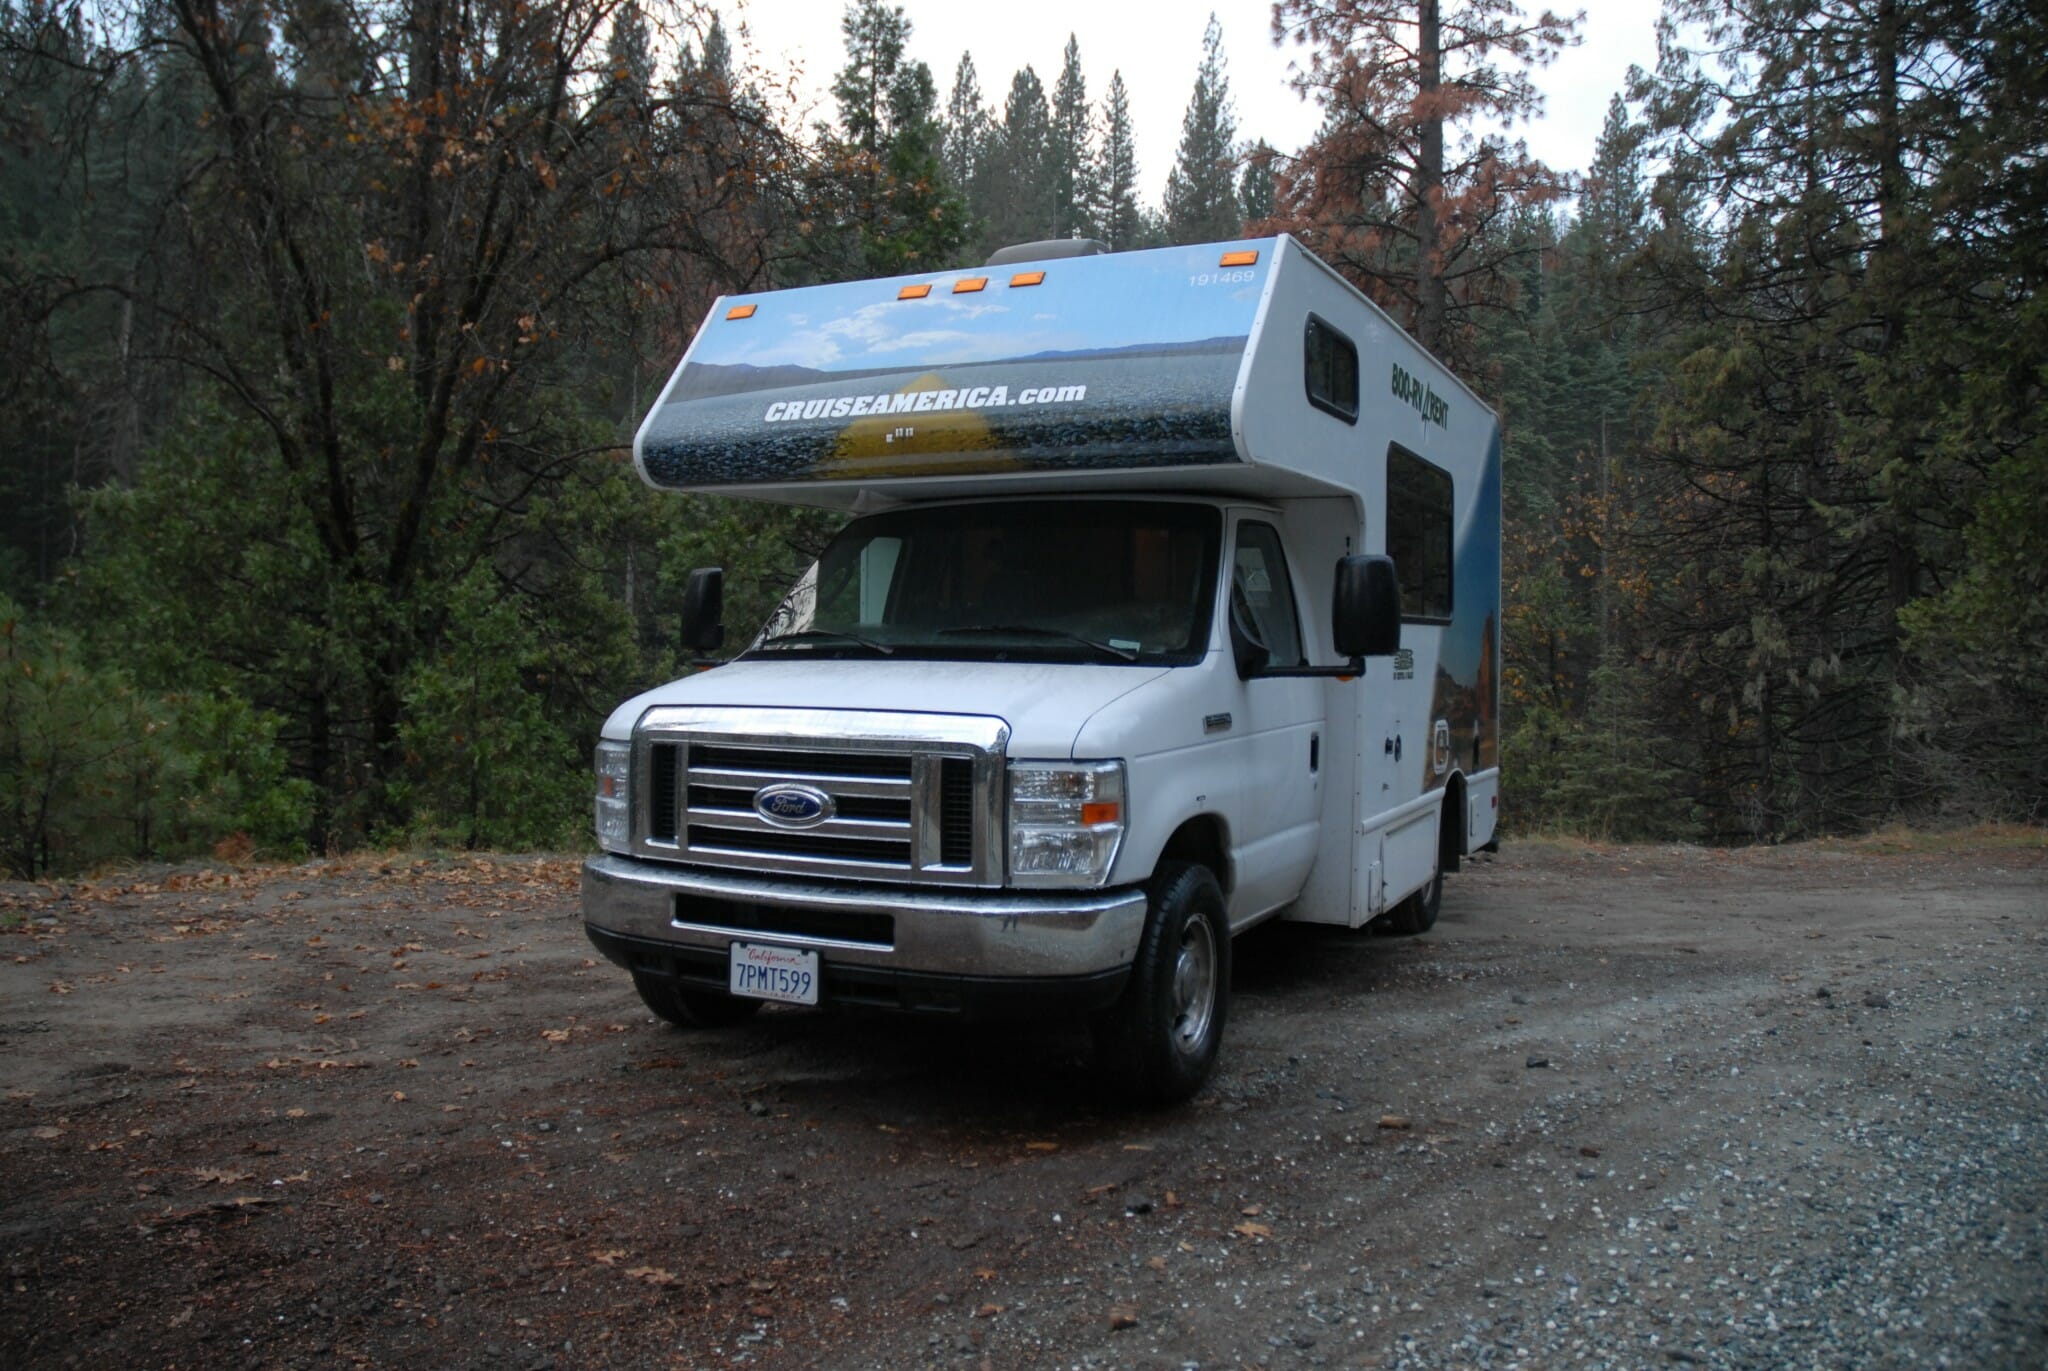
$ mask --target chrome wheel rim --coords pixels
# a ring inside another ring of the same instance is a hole
[[[1217,950],[1211,925],[1206,918],[1192,917],[1184,926],[1172,976],[1173,1010],[1172,1036],[1176,1047],[1184,1054],[1199,1054],[1208,1037],[1216,1003],[1217,979]]]

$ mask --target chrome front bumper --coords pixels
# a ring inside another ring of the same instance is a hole
[[[1050,892],[942,890],[779,879],[742,873],[720,872],[605,854],[585,862],[581,902],[587,930],[601,948],[618,939],[722,955],[736,940],[818,950],[825,965],[968,979],[1078,978],[1123,972],[1134,961],[1145,922],[1147,900],[1141,890]]]

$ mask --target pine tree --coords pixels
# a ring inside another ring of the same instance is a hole
[[[971,55],[962,53],[946,110],[941,161],[947,183],[965,202],[970,220],[985,219],[993,121],[984,103]]]
[[[1053,237],[1096,236],[1095,191],[1092,182],[1093,159],[1091,147],[1092,135],[1084,78],[1081,70],[1077,39],[1071,33],[1064,52],[1062,69],[1053,92],[1049,154],[1053,207]]]
[[[721,84],[729,84],[732,75],[730,42],[718,13],[713,10],[701,44],[699,65],[706,74]]]
[[[1274,216],[1277,203],[1277,188],[1275,178],[1275,164],[1279,153],[1261,138],[1244,155],[1238,190],[1240,210],[1247,228],[1261,224]]]
[[[1390,309],[1428,349],[1458,362],[1468,362],[1469,338],[1455,336],[1457,319],[1476,306],[1497,303],[1507,278],[1496,226],[1513,207],[1554,195],[1558,180],[1520,145],[1493,134],[1452,141],[1452,131],[1484,120],[1508,124],[1536,113],[1541,101],[1527,73],[1575,39],[1576,20],[1546,11],[1529,21],[1512,0],[1453,0],[1446,13],[1441,0],[1356,0],[1336,6],[1320,0],[1280,0],[1275,9],[1275,37],[1307,46],[1310,61],[1295,79],[1296,90],[1322,105],[1326,122],[1281,186],[1281,214],[1288,227]]]
[[[871,175],[878,175],[891,128],[890,99],[892,87],[901,68],[912,26],[900,6],[886,7],[878,0],[854,0],[843,15],[841,27],[848,60],[833,83],[833,94],[839,109],[839,128],[842,141],[867,157],[872,165]]]
[[[904,59],[912,28],[901,7],[887,8],[878,0],[855,0],[841,22],[848,59],[833,85],[841,120],[828,139],[838,173],[850,195],[848,221],[856,236],[860,270],[880,275],[944,264],[963,240],[967,230],[967,208],[946,182],[940,159],[943,130],[938,121],[936,88],[925,63]]]
[[[1044,90],[1033,69],[1027,65],[1014,76],[991,159],[994,172],[988,211],[990,241],[994,245],[1035,241],[1054,236],[1054,191],[1051,164],[1051,117]]]
[[[1113,73],[1102,106],[1100,143],[1093,181],[1098,191],[1096,217],[1098,234],[1113,250],[1125,250],[1139,245],[1145,235],[1137,193],[1138,175],[1134,132],[1127,91],[1119,70]]]
[[[1236,167],[1235,126],[1223,54],[1221,26],[1212,12],[1204,35],[1203,56],[1183,123],[1182,136],[1164,194],[1165,230],[1172,243],[1212,242],[1237,236],[1243,223],[1235,186]]]

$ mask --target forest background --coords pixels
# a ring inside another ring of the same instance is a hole
[[[794,128],[786,76],[737,66],[715,10],[645,0],[0,0],[0,857],[21,877],[132,858],[418,842],[526,848],[583,842],[594,731],[616,699],[676,674],[679,591],[691,566],[725,564],[735,631],[761,619],[832,526],[827,515],[651,493],[631,472],[630,431],[717,294],[977,263],[997,244],[1082,234],[1120,249],[1286,230],[1341,269],[1500,410],[1505,438],[1504,774],[1509,825],[1622,838],[1778,841],[1895,821],[2042,817],[2048,782],[2048,430],[2043,413],[2048,257],[2048,12],[2021,0],[1667,0],[1656,70],[1633,73],[1584,169],[1547,168],[1497,129],[1538,109],[1537,77],[1577,23],[1500,0],[1280,0],[1270,36],[1299,45],[1298,88],[1325,116],[1314,141],[1290,152],[1239,136],[1214,20],[1158,206],[1143,198],[1122,80],[1088,77],[1074,43],[1053,83],[1020,69],[995,107],[963,57],[943,97],[900,12],[871,0],[848,5],[834,122]]]

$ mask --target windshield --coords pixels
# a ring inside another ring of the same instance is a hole
[[[749,650],[750,655],[792,653],[837,657],[900,656],[922,659],[1025,660],[1179,666],[1197,661],[1206,650],[1222,520],[1213,507],[1157,502],[1079,500],[938,506],[871,516],[847,524],[781,603]]]

